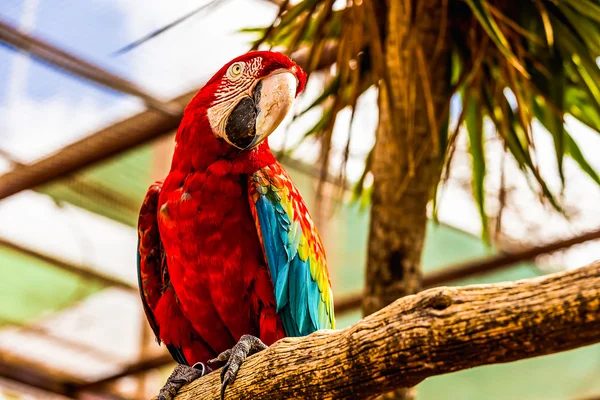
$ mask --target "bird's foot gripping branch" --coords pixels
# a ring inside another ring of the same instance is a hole
[[[238,342],[233,348],[221,353],[218,357],[209,361],[209,363],[226,362],[226,363],[221,370],[221,398],[224,398],[226,388],[230,385],[234,383],[239,369],[247,357],[258,352],[266,349],[267,347],[260,339],[251,335],[243,335]]]
[[[235,384],[227,388],[227,399],[277,399],[286,398],[343,399],[364,398],[401,387],[411,387],[429,377],[482,365],[507,362],[559,352],[595,343],[600,341],[600,261],[591,265],[575,270],[522,281],[483,285],[435,288],[401,299],[345,329],[319,331],[302,338],[286,338],[247,360],[239,371]],[[220,399],[220,370],[197,380],[180,391],[176,399]]]
[[[193,366],[189,366],[181,364],[177,365],[169,377],[166,383],[160,391],[158,396],[158,400],[169,400],[173,398],[181,387],[192,382],[197,379],[213,371],[203,363],[198,363]]]

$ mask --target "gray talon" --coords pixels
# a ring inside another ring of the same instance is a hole
[[[200,362],[195,364],[191,367],[186,365],[178,364],[175,368],[165,384],[160,391],[158,396],[158,400],[172,400],[176,395],[180,388],[207,374],[212,371],[209,367]]]
[[[258,338],[251,335],[243,335],[234,347],[221,353],[218,357],[208,361],[210,363],[227,361],[221,372],[221,379],[222,383],[221,388],[221,399],[224,400],[224,396],[227,386],[234,383],[239,369],[247,357],[263,350],[268,347]]]

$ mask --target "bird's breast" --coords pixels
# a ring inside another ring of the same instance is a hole
[[[169,273],[173,287],[186,314],[193,316],[195,307],[201,307],[203,302],[208,301],[214,306],[223,320],[228,318],[223,315],[235,308],[239,320],[243,313],[248,324],[256,307],[248,299],[252,286],[258,275],[267,273],[264,267],[264,258],[250,209],[244,179],[240,176],[234,176],[196,173],[188,175],[181,182],[162,197],[163,202],[159,209],[159,227],[167,259]],[[200,299],[199,293],[204,294],[209,299]],[[252,329],[248,326],[238,329]]]

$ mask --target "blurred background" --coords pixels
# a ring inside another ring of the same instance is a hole
[[[0,63],[0,170],[0,184],[25,183],[19,192],[0,201],[0,399],[146,399],[156,394],[174,366],[165,348],[157,345],[144,317],[137,289],[136,267],[137,213],[149,184],[167,174],[173,149],[174,125],[158,111],[147,110],[147,95],[164,103],[174,99],[182,106],[220,66],[249,49],[257,34],[242,29],[269,26],[279,13],[277,3],[265,0],[230,0],[206,9],[132,49],[115,55],[115,51],[181,18],[207,2],[200,0],[161,1],[99,0],[2,0],[0,7],[1,36]],[[544,204],[496,137],[486,129],[486,190],[490,219],[502,208],[502,229],[494,231],[490,245],[482,239],[481,216],[472,194],[472,164],[465,133],[458,134],[452,167],[440,190],[436,222],[429,222],[422,262],[425,280],[451,265],[503,251],[513,251],[586,232],[600,226],[600,191],[591,174],[570,158],[564,161],[565,186],[562,190],[551,135],[534,121],[533,126],[539,169],[552,190],[560,191],[567,218]],[[360,299],[364,285],[369,218],[369,198],[352,192],[358,181],[367,192],[374,178],[364,173],[366,159],[373,146],[378,119],[376,88],[365,89],[353,110],[341,109],[332,131],[330,159],[323,174],[320,161],[321,140],[303,135],[323,118],[323,105],[297,116],[318,98],[330,81],[330,70],[313,74],[294,114],[268,139],[305,197],[325,242],[336,301],[338,327],[346,327],[361,318]],[[600,399],[600,345],[540,358],[474,369],[428,379],[418,387],[418,399]],[[529,263],[459,276],[440,284],[457,285],[519,279],[582,266],[599,258],[600,243],[592,241]],[[139,87],[145,95],[111,89],[91,81],[85,74],[69,73],[9,43],[7,27],[47,42]],[[592,168],[600,169],[600,135],[568,115],[565,124]],[[42,160],[61,164],[77,156],[85,158],[71,175],[53,176],[44,168],[26,169]],[[105,145],[105,137],[123,137],[126,150],[115,155]],[[456,125],[461,102],[451,102],[450,123]],[[342,9],[347,2],[334,2],[334,9]],[[131,134],[139,139],[124,139]]]

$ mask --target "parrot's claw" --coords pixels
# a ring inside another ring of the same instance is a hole
[[[221,399],[224,400],[224,396],[227,386],[234,383],[239,369],[247,357],[265,349],[268,347],[257,337],[250,335],[243,335],[238,342],[233,348],[223,352],[216,358],[208,361],[208,363],[225,362],[226,363],[221,372]]]
[[[165,384],[160,391],[157,400],[172,400],[176,395],[180,388],[209,373],[213,370],[203,363],[200,362],[195,364],[191,367],[186,365],[178,364],[175,368]]]

